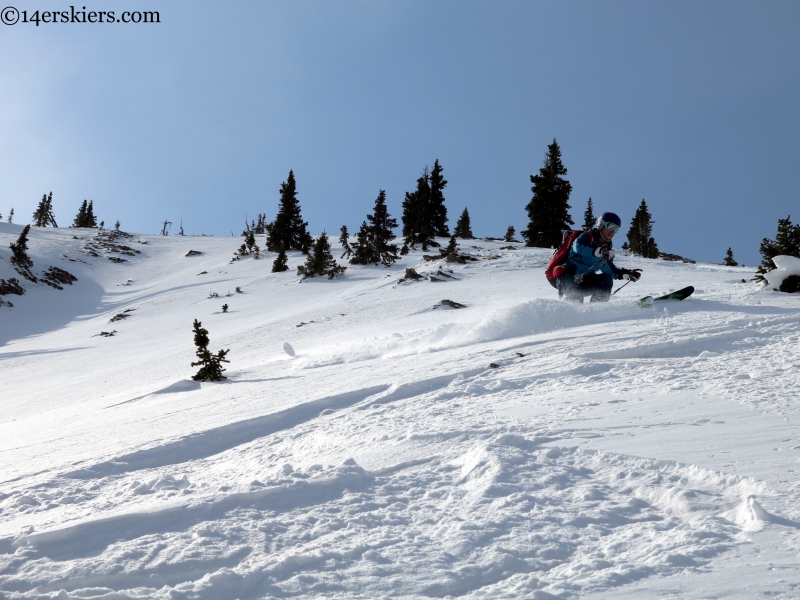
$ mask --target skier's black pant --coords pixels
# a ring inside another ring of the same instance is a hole
[[[588,273],[583,276],[583,280],[579,283],[575,281],[575,276],[570,274],[566,274],[557,279],[557,287],[559,291],[559,296],[570,302],[583,303],[585,295],[591,295],[590,302],[606,302],[609,300],[613,286],[613,279],[612,275],[604,273]]]

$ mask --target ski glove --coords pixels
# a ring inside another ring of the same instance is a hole
[[[635,269],[633,270],[627,270],[622,274],[621,279],[625,280],[629,280],[635,282],[639,280],[641,276],[641,269]]]
[[[598,247],[594,252],[594,256],[598,258],[602,258],[608,261],[613,259],[615,255],[615,251],[606,247]]]

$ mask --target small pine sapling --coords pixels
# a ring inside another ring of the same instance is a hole
[[[240,286],[236,286],[235,288],[235,292],[240,294],[243,293],[241,288]]]
[[[733,267],[738,266],[738,262],[733,257],[732,249],[729,247],[727,250],[724,260],[724,265]]]
[[[290,270],[287,263],[287,256],[284,247],[280,246],[279,250],[278,255],[274,261],[272,268],[272,272],[282,272]]]
[[[36,283],[37,280],[30,271],[33,263],[27,253],[28,248],[27,243],[27,236],[30,230],[30,225],[26,225],[16,242],[11,242],[10,247],[12,254],[10,261],[15,267],[17,271],[27,279]]]
[[[114,228],[115,226],[115,231],[120,231],[121,224],[120,220],[117,220],[115,223]]]
[[[223,313],[227,313],[229,308],[229,305],[226,303],[222,305],[222,311]]]
[[[329,240],[324,230],[315,243],[312,250],[307,259],[305,265],[298,266],[297,273],[305,279],[311,277],[327,275],[330,280],[343,274],[346,269],[346,266],[338,265],[332,255]]]
[[[348,230],[346,225],[343,225],[340,230],[340,234],[339,241],[343,249],[343,253],[340,258],[343,259],[348,258],[354,253],[349,243],[349,235]]]
[[[7,220],[8,223],[13,223],[14,209],[13,207],[12,207],[9,213]]]
[[[459,262],[459,256],[458,247],[455,234],[450,238],[448,245],[445,249],[440,251],[446,258],[447,262]]]
[[[209,339],[207,330],[203,328],[201,322],[195,319],[193,324],[194,330],[194,341],[196,348],[196,354],[198,361],[191,363],[191,366],[200,366],[199,371],[191,378],[197,381],[219,381],[226,378],[222,373],[226,370],[221,364],[230,362],[225,358],[229,350],[219,350],[216,355],[212,355],[208,349]]]
[[[512,226],[510,224],[506,232],[504,239],[505,242],[513,242],[518,241],[514,239],[515,232],[515,228]]]
[[[471,228],[470,217],[466,206],[458,220],[454,231],[454,235],[462,239],[473,239],[474,237]]]

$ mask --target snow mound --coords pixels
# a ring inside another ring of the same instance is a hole
[[[780,255],[772,258],[773,262],[777,268],[764,274],[764,277],[771,286],[778,287],[788,277],[793,276],[800,276],[800,258],[784,255]]]

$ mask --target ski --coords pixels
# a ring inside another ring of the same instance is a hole
[[[692,295],[695,287],[689,286],[666,295],[658,297],[646,296],[636,301],[636,305],[643,307],[647,307],[652,305],[656,302],[667,301],[680,301]]]

